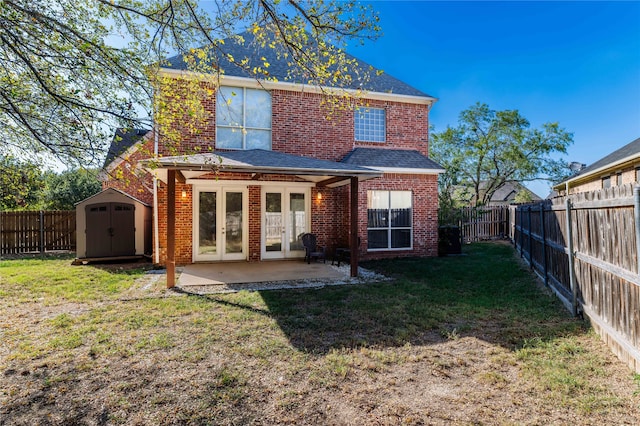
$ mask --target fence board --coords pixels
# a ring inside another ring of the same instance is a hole
[[[14,254],[63,250],[72,251],[76,249],[76,214],[74,209],[70,211],[36,211],[0,212],[0,254]]]
[[[545,280],[567,306],[571,306],[573,298],[570,285],[571,279],[569,256],[573,258],[577,291],[576,299],[578,304],[613,352],[633,369],[640,372],[640,277],[638,269],[638,242],[636,238],[635,209],[633,202],[633,185],[625,185],[598,191],[571,195],[571,224],[573,231],[573,253],[569,253],[568,232],[566,216],[566,197],[531,205],[512,208],[512,221],[510,225],[510,237],[523,258],[527,260],[538,276]]]

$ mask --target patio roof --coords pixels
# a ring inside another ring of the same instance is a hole
[[[333,187],[343,185],[348,183],[349,178],[356,177],[362,181],[382,176],[383,172],[352,164],[318,159],[259,149],[254,150],[218,151],[211,153],[166,157],[161,158],[156,162],[148,160],[146,165],[150,168],[154,168],[154,172],[159,179],[167,183],[167,170],[178,170],[186,179],[195,178],[216,171],[250,173],[255,175],[264,174],[275,174],[294,175],[321,186]]]

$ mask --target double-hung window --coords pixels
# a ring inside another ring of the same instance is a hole
[[[226,149],[236,149],[240,150],[257,149],[271,150],[271,121],[272,113],[271,94],[264,90],[236,87],[221,86],[217,92],[216,115],[216,147]]]
[[[355,140],[365,142],[385,142],[386,138],[386,118],[385,109],[380,108],[359,107],[355,109],[355,115],[354,119],[355,125]]]
[[[368,220],[368,250],[412,249],[412,191],[390,191],[372,190],[367,192]]]

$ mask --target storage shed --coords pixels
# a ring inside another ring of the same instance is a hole
[[[149,205],[123,192],[113,188],[109,188],[80,202],[76,206],[77,257],[81,259],[98,258],[108,258],[151,255],[151,236],[152,210]]]

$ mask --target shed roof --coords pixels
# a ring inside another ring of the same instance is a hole
[[[130,199],[135,202],[143,205],[150,208],[150,205],[134,197],[133,196],[118,189],[109,187],[95,194],[88,197],[83,200],[76,203],[75,204],[76,207],[82,204],[86,203],[91,200],[100,198],[101,195],[112,193],[110,194],[116,193]],[[96,199],[94,202],[98,202]]]

